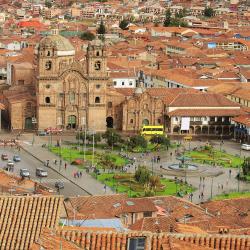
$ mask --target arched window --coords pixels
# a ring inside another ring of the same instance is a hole
[[[133,124],[133,119],[130,119],[130,123]]]
[[[50,51],[47,51],[47,56],[50,56],[51,55]]]
[[[158,124],[161,124],[161,119],[158,119]]]
[[[100,70],[101,68],[101,63],[102,62],[98,61],[96,62],[95,63],[95,70]]]
[[[45,102],[46,104],[50,104],[50,97],[46,97],[45,100]]]
[[[45,65],[45,69],[47,70],[51,70],[52,66],[52,62],[51,61],[47,61]]]
[[[100,103],[100,97],[95,97],[95,103]]]
[[[108,102],[108,108],[112,108],[112,102]]]
[[[98,50],[96,53],[96,56],[100,56],[100,52]]]

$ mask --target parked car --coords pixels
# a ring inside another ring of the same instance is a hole
[[[64,183],[62,181],[58,181],[55,183],[55,187],[58,189],[63,189],[64,187]]]
[[[37,168],[36,171],[36,175],[40,177],[47,177],[48,176],[48,172],[45,170],[41,168]]]
[[[241,149],[246,150],[250,150],[250,145],[248,144],[242,144],[241,147]]]
[[[8,171],[14,171],[14,163],[10,160],[8,160],[8,161],[5,168],[4,169]]]
[[[21,160],[20,156],[18,155],[14,155],[13,157],[13,161],[16,162],[20,162]]]
[[[28,169],[20,169],[20,176],[23,177],[30,177],[30,171],[29,173]]]
[[[1,157],[2,160],[8,160],[8,155],[6,154],[2,154]]]

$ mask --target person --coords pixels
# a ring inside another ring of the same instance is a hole
[[[67,169],[67,163],[64,164],[65,170]]]
[[[62,159],[60,159],[60,163],[59,161],[60,167],[62,164]]]
[[[46,165],[48,168],[49,164],[49,160],[47,160]]]
[[[229,176],[231,179],[231,175],[232,171],[233,170],[229,169]]]
[[[82,172],[80,170],[80,177],[82,177]]]
[[[54,162],[55,165],[57,165],[57,159],[55,159]]]

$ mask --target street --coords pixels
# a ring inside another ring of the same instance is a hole
[[[43,183],[47,186],[51,187],[51,188],[55,189],[55,182],[58,181],[62,181],[64,184],[64,189],[60,189],[60,194],[64,195],[66,197],[70,196],[83,195],[88,195],[86,192],[76,185],[69,181],[59,174],[51,169],[46,167],[37,160],[22,150],[19,152],[15,147],[11,148],[9,147],[3,148],[4,147],[0,148],[0,154],[6,153],[10,159],[8,160],[12,160],[14,155],[19,155],[21,158],[21,162],[14,163],[15,167],[14,168],[14,172],[18,177],[20,174],[20,170],[21,168],[25,168],[29,170],[31,177],[31,179],[38,182]],[[37,177],[35,172],[37,167],[41,167],[46,170],[48,171],[48,177],[43,178],[39,178]],[[1,169],[6,166],[7,162],[7,161],[0,160],[0,167]]]

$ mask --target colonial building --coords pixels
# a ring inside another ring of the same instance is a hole
[[[71,128],[78,128],[86,126],[91,130],[102,131],[106,131],[106,91],[108,79],[106,57],[106,47],[99,41],[94,41],[88,45],[85,64],[75,60],[75,49],[67,39],[59,35],[55,33],[42,39],[36,49],[34,61],[34,73],[32,83],[13,84],[4,94],[6,99],[12,129],[44,129],[48,127]]]
[[[229,135],[233,130],[230,119],[240,114],[240,105],[218,94],[211,94],[198,91],[193,88],[144,88],[140,86],[133,88],[115,87],[111,85],[112,80],[107,71],[107,48],[101,41],[95,40],[88,45],[85,60],[77,61],[75,53],[75,49],[67,39],[55,33],[43,38],[35,50],[35,54],[29,61],[29,70],[24,71],[20,70],[25,63],[21,61],[11,65],[9,75],[9,87],[3,93],[6,110],[3,115],[10,121],[12,129],[22,130],[27,129],[37,129],[42,130],[49,127],[67,129],[85,129],[99,131],[105,131],[107,127],[130,132],[137,133],[143,125],[164,125],[166,132],[173,134],[180,133]],[[21,59],[25,61],[26,57]]]

